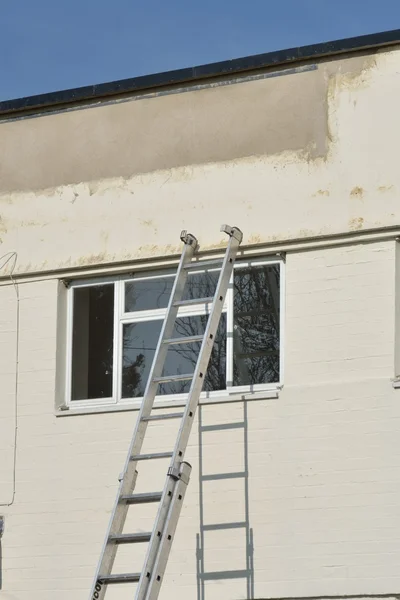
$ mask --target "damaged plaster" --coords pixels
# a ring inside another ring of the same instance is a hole
[[[219,230],[220,224],[225,222],[242,227],[245,244],[260,244],[393,225],[400,219],[396,191],[400,184],[396,158],[397,138],[386,120],[400,101],[400,83],[395,75],[400,67],[400,56],[397,50],[373,55],[320,61],[315,69],[268,79],[262,79],[148,100],[147,108],[139,101],[96,108],[0,124],[3,131],[14,140],[14,171],[10,172],[11,158],[4,165],[0,201],[1,244],[3,251],[16,250],[18,254],[18,272],[23,273],[175,255],[180,253],[179,231],[187,229],[199,236],[202,250],[218,249],[227,242]],[[15,158],[22,133],[27,137],[27,153],[40,129],[44,143],[31,168],[21,169]],[[54,153],[51,143],[69,131],[76,132],[76,139],[65,145],[63,153]],[[53,180],[73,172],[80,182],[51,186]],[[30,191],[7,191],[7,185],[34,182],[42,187],[31,186]],[[148,157],[147,172],[132,173],[142,158],[142,152]],[[86,144],[92,127],[96,127],[98,148]],[[50,169],[36,169],[51,151]],[[167,159],[179,166],[159,168]],[[119,128],[125,123],[132,123],[121,136]],[[140,144],[140,135],[145,136],[148,150]],[[120,172],[114,176],[106,176],[118,167]],[[139,122],[142,133],[135,137]],[[130,175],[124,174],[129,162]],[[386,132],[384,146],[380,137]],[[71,131],[71,120],[77,120]]]

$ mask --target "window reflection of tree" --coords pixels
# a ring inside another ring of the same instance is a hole
[[[204,383],[203,388],[204,391],[212,391],[225,389],[226,385],[226,316],[222,315],[215,339]],[[194,317],[187,317],[179,318],[176,323],[175,332],[176,337],[185,337],[204,334],[208,319],[208,315],[201,315]],[[177,358],[176,362],[179,366],[179,361],[183,361],[185,365],[190,364],[192,371],[194,371],[202,342],[194,342],[194,343],[172,346],[169,352],[174,353]]]
[[[123,384],[124,396],[142,396],[144,392],[144,373],[147,368],[145,350],[152,351],[151,360],[153,360],[155,348],[141,347],[139,339],[132,334],[135,328],[128,328],[124,331],[123,342]],[[225,379],[226,363],[226,324],[224,318],[215,340],[212,356],[204,385],[205,390],[223,389],[226,385]],[[200,342],[173,346],[168,350],[167,363],[174,374],[181,374],[194,371],[200,347]],[[207,272],[205,273],[196,273],[188,277],[188,283],[185,290],[184,299],[210,297],[214,295],[219,275],[219,272]],[[194,317],[185,317],[177,319],[173,336],[177,337],[197,335],[203,334],[208,320],[208,315],[198,315]],[[160,385],[158,391],[159,395],[186,393],[190,387],[190,381],[181,381]],[[129,290],[129,294],[133,294],[133,285]],[[130,357],[132,351],[136,353],[134,357]]]
[[[234,353],[233,361],[234,377],[234,385],[243,385],[279,381],[279,265],[267,265],[260,267],[237,269],[234,278],[234,329],[233,333]],[[213,348],[203,388],[206,391],[220,390],[226,388],[226,315],[222,315]],[[123,340],[124,350],[123,385],[129,396],[141,396],[144,392],[143,374],[146,366],[146,355],[140,352],[133,359],[129,359],[126,350],[140,350],[133,341],[131,333],[127,330]],[[168,351],[167,363],[174,371],[167,374],[180,374],[194,371],[201,344],[201,342],[171,346]],[[186,299],[209,297],[214,295],[219,273],[215,272],[196,273],[189,277],[185,295]],[[185,337],[203,334],[207,325],[208,315],[178,318],[175,325],[174,337]],[[172,394],[187,393],[190,387],[190,381],[166,383],[159,387],[159,394]],[[153,358],[155,348],[143,348],[143,350],[152,350],[151,361]]]
[[[153,279],[133,280],[125,283],[125,308],[126,312],[134,312],[140,300],[143,307],[139,310],[148,310],[166,307],[169,299],[174,281],[174,277],[163,277],[165,278]]]
[[[215,339],[203,387],[204,392],[226,389],[226,316],[222,315]],[[207,271],[189,276],[185,292],[185,299],[204,298],[214,296],[219,276],[219,271]],[[184,317],[177,319],[174,333],[174,337],[185,337],[205,334],[208,318],[208,314],[191,317]],[[177,364],[180,359],[184,359],[184,364],[192,366],[190,373],[194,371],[202,342],[193,343],[172,346],[169,351],[177,357]],[[187,392],[190,386],[190,381],[182,391]]]
[[[234,282],[234,328],[233,332],[234,354],[234,385],[254,384],[279,381],[279,265],[268,265],[266,266],[239,270],[235,273]]]
[[[124,363],[122,373],[122,388],[124,392],[124,396],[131,397],[138,397],[143,395],[142,375],[145,364],[145,354],[139,353],[133,361],[126,360],[125,350],[130,347],[127,341],[127,337],[124,333]]]
[[[74,311],[79,312],[82,299],[86,305],[89,333],[89,344],[87,361],[88,376],[88,389],[83,397],[88,396],[92,398],[110,397],[112,393],[112,383],[114,356],[113,323],[114,319],[114,284],[103,284],[99,285],[74,289]],[[73,335],[73,355],[75,355],[75,344],[80,343],[81,327],[75,321]],[[73,388],[76,367],[73,367]]]

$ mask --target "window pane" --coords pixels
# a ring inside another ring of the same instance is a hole
[[[203,391],[212,391],[221,390],[226,388],[226,315],[222,314],[216,336],[203,387]],[[164,375],[171,375],[181,373],[193,373],[196,365],[197,359],[201,346],[201,342],[194,343],[174,345],[170,347],[167,354],[167,358],[164,370]],[[175,329],[173,337],[184,337],[204,334],[208,319],[208,315],[199,315],[195,316],[178,318],[176,321]],[[188,392],[191,384],[191,381],[166,384],[163,387],[170,389],[176,389],[177,391],[164,391],[161,393],[179,393]]]
[[[125,312],[148,310],[167,307],[169,299],[174,282],[174,276],[169,277],[151,278],[140,280],[135,280],[125,283]]]
[[[175,276],[167,277],[151,278],[126,282],[125,287],[125,312],[129,312],[167,308],[175,278]],[[182,299],[188,299],[209,297],[214,295],[219,275],[219,271],[206,271],[201,273],[195,273],[189,274]]]
[[[234,276],[234,317],[233,340],[234,353],[233,360],[233,385],[243,385],[279,382],[279,353],[280,273],[279,265],[266,265],[236,270]]]
[[[184,300],[197,298],[201,299],[202,298],[214,296],[220,272],[218,271],[205,271],[200,273],[193,273],[189,274],[183,297]]]
[[[143,396],[148,377],[162,325],[161,320],[124,325],[123,345],[122,398]],[[207,391],[222,389],[226,388],[226,316],[222,315],[203,389]],[[163,375],[169,375],[193,373],[200,347],[200,341],[195,343],[177,345],[169,347]],[[173,337],[203,334],[207,321],[207,314],[202,316],[186,317],[177,319]],[[173,382],[161,385],[158,390],[158,395],[185,393],[189,391],[191,381]]]
[[[78,288],[74,288],[72,359],[72,400],[80,400],[112,397],[113,348],[114,318],[114,284],[102,285]]]
[[[162,320],[156,320],[145,322],[128,324],[123,326],[123,341],[122,390],[122,398],[133,397],[139,397],[143,396],[144,391],[157,344],[162,324]]]

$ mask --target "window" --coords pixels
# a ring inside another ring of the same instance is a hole
[[[143,396],[175,277],[174,270],[149,272],[103,280],[76,282],[69,288],[69,346],[67,372],[67,402],[74,406],[96,403],[102,404],[130,402]],[[236,264],[221,318],[203,388],[203,394],[217,396],[229,393],[261,390],[279,384],[282,375],[281,330],[282,314],[282,262],[255,261]],[[210,305],[200,303],[180,308],[173,337],[198,335],[205,331]],[[172,345],[168,351],[163,375],[193,372],[201,342]],[[199,265],[199,270],[189,273],[184,299],[209,297],[214,295],[219,275],[219,269],[202,270]],[[171,399],[188,392],[191,381],[164,383],[159,386],[158,395]]]

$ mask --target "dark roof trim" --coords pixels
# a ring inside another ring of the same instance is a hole
[[[324,43],[277,51],[209,64],[132,78],[62,91],[32,96],[8,101],[0,102],[0,114],[15,113],[47,108],[54,106],[74,103],[160,87],[193,82],[202,79],[234,74],[264,68],[273,67],[290,63],[340,54],[378,48],[396,44],[400,44],[400,29],[385,32],[366,35]]]

